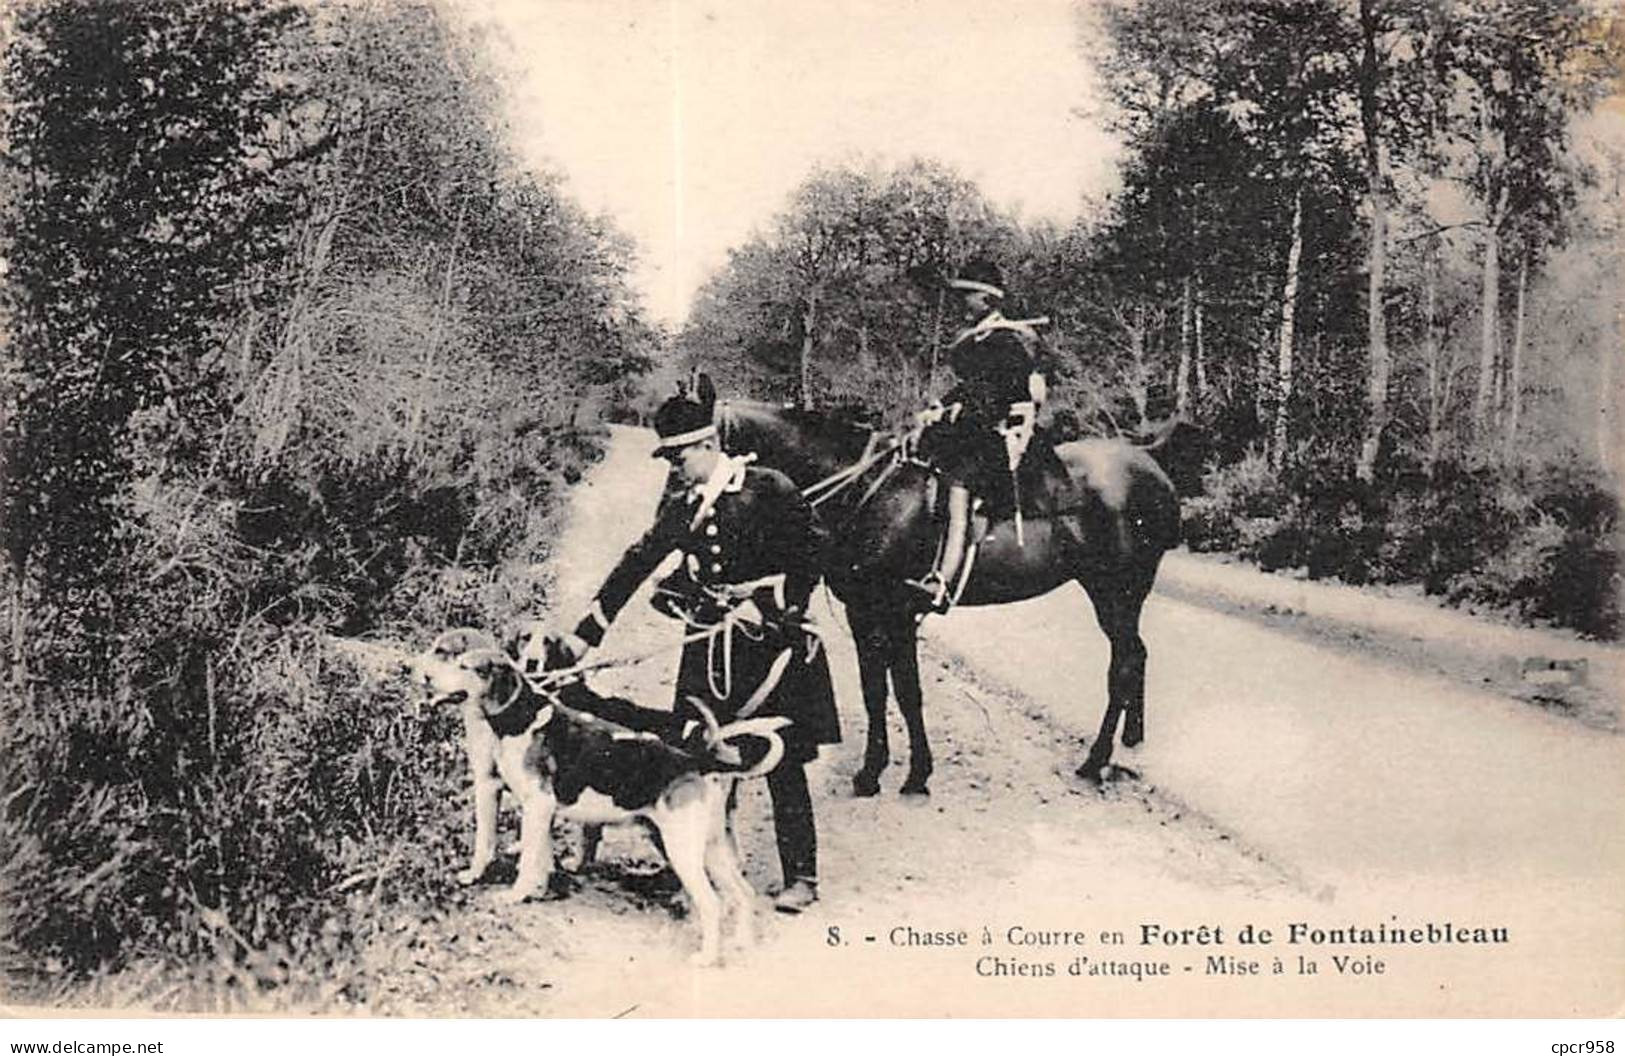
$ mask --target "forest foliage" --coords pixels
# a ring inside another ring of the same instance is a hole
[[[397,686],[367,684],[329,648],[333,635],[423,641],[449,623],[493,624],[543,603],[541,570],[562,490],[599,451],[595,407],[616,400],[648,366],[658,343],[630,284],[631,242],[569,200],[557,179],[519,166],[508,143],[502,98],[473,30],[431,3],[297,5],[283,0],[33,0],[13,6],[5,29],[0,218],[5,342],[3,362],[6,693],[0,723],[0,959],[13,982],[36,986],[135,963],[201,966],[205,991],[250,1004],[263,989],[308,983],[328,1001],[365,1000],[365,976],[343,966],[360,957],[388,907],[413,902],[450,872],[460,757],[444,716],[417,722]]]
[[[831,166],[809,175],[773,222],[736,250],[703,290],[678,342],[685,361],[706,364],[734,392],[815,404],[855,404],[893,426],[948,386],[940,277],[976,255],[998,259],[1014,295],[1005,315],[1042,317],[1052,396],[1045,415],[1065,433],[1134,434],[1174,414],[1202,427],[1210,487],[1188,505],[1187,542],[1322,576],[1415,583],[1455,600],[1485,602],[1607,636],[1618,632],[1619,351],[1625,114],[1619,90],[1625,26],[1614,9],[1577,0],[1121,0],[1080,11],[1080,47],[1100,70],[1101,113],[1123,142],[1120,185],[1069,227],[1025,222],[994,207],[971,182],[936,162]],[[1043,144],[1007,141],[986,146],[1043,162]]]

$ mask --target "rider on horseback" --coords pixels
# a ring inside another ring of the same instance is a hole
[[[995,517],[1009,516],[1015,511],[1014,474],[1032,434],[1038,405],[1044,399],[1045,385],[1034,360],[1038,338],[1033,325],[1047,320],[1009,320],[996,307],[1005,295],[1001,273],[993,262],[980,259],[970,261],[947,286],[960,298],[965,327],[953,340],[948,353],[959,383],[940,401],[917,416],[921,427],[929,427],[933,461],[948,483],[944,536],[933,569],[922,579],[908,582],[923,593],[931,611],[945,612],[953,599],[966,555],[974,489]]]

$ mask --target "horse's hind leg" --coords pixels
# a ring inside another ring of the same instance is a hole
[[[1151,567],[1135,578],[1129,594],[1125,599],[1127,636],[1121,686],[1124,714],[1122,744],[1132,749],[1144,741],[1145,707],[1145,669],[1148,652],[1139,633],[1139,624],[1145,601],[1153,585],[1156,569],[1155,560]]]
[[[908,775],[899,791],[906,795],[926,795],[934,764],[923,716],[923,696],[918,659],[917,623],[912,612],[902,609],[891,615],[891,642],[890,663],[893,685],[909,736],[910,746],[910,763]]]
[[[1140,615],[1152,581],[1150,575],[1137,573],[1084,584],[1095,606],[1098,621],[1110,641],[1111,655],[1108,676],[1108,701],[1099,732],[1087,758],[1077,771],[1078,775],[1094,782],[1102,781],[1110,764],[1120,719],[1124,719],[1122,744],[1131,748],[1142,742],[1144,735],[1144,686],[1146,649],[1139,632]]]
[[[854,795],[862,797],[874,796],[879,792],[879,777],[889,763],[889,749],[886,711],[889,692],[887,675],[888,659],[892,648],[882,622],[873,611],[858,605],[849,605],[847,613],[856,646],[861,687],[867,716],[866,748],[863,765],[853,781]]]

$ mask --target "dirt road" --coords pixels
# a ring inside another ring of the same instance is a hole
[[[613,833],[574,895],[502,911],[518,934],[488,943],[473,966],[493,979],[491,999],[472,1011],[554,1015],[1429,1015],[1613,1015],[1625,990],[1625,761],[1619,736],[1348,647],[1336,648],[1160,594],[1149,603],[1144,633],[1150,652],[1146,746],[1123,758],[1142,775],[1097,790],[1072,776],[1102,708],[1107,648],[1079,589],[1021,605],[957,612],[926,624],[927,714],[938,764],[929,799],[897,796],[907,739],[893,715],[894,769],[880,798],[851,797],[864,723],[851,648],[837,607],[817,606],[830,642],[846,739],[811,768],[821,844],[822,902],[801,918],[760,912],[760,943],[706,972],[683,963],[695,937],[653,848],[638,832]],[[648,435],[618,429],[608,457],[583,484],[557,567],[560,618],[577,614],[616,555],[649,522],[664,466],[647,458]],[[679,629],[634,598],[599,656],[661,656],[597,677],[598,687],[667,707]],[[764,893],[779,883],[764,792],[749,788],[739,818],[749,880]]]

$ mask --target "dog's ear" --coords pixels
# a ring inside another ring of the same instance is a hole
[[[517,660],[531,640],[533,623],[526,621],[522,621],[509,624],[504,627],[501,642],[501,649],[511,659]]]
[[[437,637],[430,650],[435,655],[449,658],[462,655],[476,650],[497,648],[497,643],[490,635],[478,629],[465,627],[448,630]]]
[[[571,656],[566,652],[562,636],[555,634],[549,634],[544,639],[544,656],[543,671],[550,671],[560,670],[571,666],[572,660]]]
[[[473,667],[473,671],[488,681],[490,689],[481,702],[482,709],[489,714],[501,711],[513,700],[520,688],[521,678],[519,671],[504,655],[494,653],[480,657]]]

